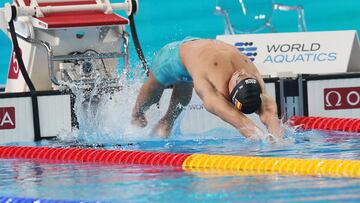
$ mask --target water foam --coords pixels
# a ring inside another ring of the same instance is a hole
[[[97,142],[108,143],[132,141],[149,139],[148,135],[151,131],[156,122],[160,119],[160,113],[154,106],[147,111],[148,124],[145,128],[141,128],[131,125],[131,116],[133,105],[134,105],[140,88],[142,84],[142,80],[138,79],[134,80],[129,80],[126,76],[120,77],[118,82],[121,87],[120,91],[113,93],[106,93],[98,97],[96,94],[97,90],[97,86],[91,91],[89,99],[85,99],[85,93],[73,84],[67,84],[76,97],[74,106],[74,110],[76,114],[79,125],[79,129],[73,129],[73,132],[69,133],[62,133],[59,135],[59,139],[65,141],[69,141],[71,140],[89,143]]]

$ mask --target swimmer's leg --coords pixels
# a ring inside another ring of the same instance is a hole
[[[144,115],[144,112],[149,109],[150,106],[156,103],[160,100],[161,97],[165,87],[157,81],[152,73],[150,73],[148,79],[141,88],[138,96],[136,102],[135,106],[132,113],[132,121],[131,123],[140,127],[144,127],[147,125],[147,121]]]
[[[193,90],[193,84],[189,83],[180,82],[175,84],[173,90],[170,102],[168,109],[166,113],[160,120],[154,129],[152,133],[158,136],[164,137],[164,138],[168,137],[170,133],[174,123],[176,119],[180,114],[183,111],[184,107],[188,105],[191,99]]]

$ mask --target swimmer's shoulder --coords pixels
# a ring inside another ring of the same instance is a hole
[[[222,61],[227,60],[231,57],[228,57],[235,54],[239,54],[237,49],[233,46],[221,41],[209,39],[199,39],[197,40],[189,41],[183,44],[181,48],[181,53],[183,53],[188,57],[196,61],[203,61],[204,58],[206,62],[210,62],[214,60],[218,61]]]

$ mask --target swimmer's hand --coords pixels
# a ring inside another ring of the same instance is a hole
[[[172,126],[170,122],[164,119],[161,119],[151,132],[150,135],[151,136],[155,137],[168,138],[170,135],[172,128]]]
[[[143,127],[142,128],[147,126],[147,122],[148,123],[146,118],[144,114],[138,113],[137,114],[133,114],[132,117],[132,119],[131,124],[139,127]]]
[[[259,117],[262,122],[267,128],[270,134],[274,135],[275,136],[280,139],[284,138],[284,133],[285,131],[282,126],[282,121],[278,118],[277,107],[276,103],[272,97],[271,97],[267,94],[263,94],[262,97],[262,101],[261,108],[259,112]]]
[[[256,129],[252,136],[248,137],[249,140],[262,141],[267,142],[265,143],[280,144],[284,142],[283,136],[275,135],[272,134],[268,132],[263,132],[262,130],[258,129]]]
[[[281,120],[276,117],[267,117],[269,118],[262,122],[266,125],[269,132],[272,136],[273,137],[277,139],[282,139],[284,138],[285,130],[282,125],[282,124]]]
[[[267,137],[267,142],[274,144],[279,144],[286,143],[283,141],[285,141],[283,137],[278,137],[280,136],[273,135],[269,133]]]

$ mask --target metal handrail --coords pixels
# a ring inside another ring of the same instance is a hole
[[[76,60],[93,59],[104,59],[115,58],[119,58],[125,55],[124,53],[114,52],[109,52],[107,53],[97,53],[86,55],[62,55],[54,56],[52,57],[52,61],[57,61],[72,60]]]
[[[117,53],[119,52],[102,53],[96,54],[76,56],[72,55],[64,55],[54,56],[53,54],[53,50],[50,44],[46,42],[28,37],[26,38],[18,34],[16,36],[28,42],[33,44],[37,44],[43,46],[47,50],[48,62],[49,77],[51,82],[56,85],[59,86],[63,84],[63,81],[59,81],[56,77],[55,71],[54,68],[54,61],[70,60],[89,59],[100,59],[117,58],[124,57],[124,63],[128,63],[128,53],[125,53],[129,50],[124,50],[125,52]]]
[[[50,44],[46,42],[36,39],[28,37],[26,37],[26,38],[18,34],[17,33],[17,37],[18,37],[30,43],[40,45],[44,47],[47,50],[48,62],[49,77],[51,82],[56,85],[58,86],[62,85],[61,84],[57,79],[54,72],[52,57],[53,57],[53,50]]]
[[[225,23],[225,34],[235,34],[235,32],[230,19],[228,14],[227,11],[226,11],[219,6],[216,6],[215,10],[216,12],[216,14],[220,14],[223,15]]]
[[[301,6],[291,6],[280,4],[274,3],[272,6],[273,10],[286,11],[297,11],[298,15],[297,17],[298,25],[298,31],[303,32],[307,31],[307,28],[305,18],[304,8]],[[215,9],[215,13],[223,16],[225,25],[224,33],[227,34],[236,34],[235,29],[232,24],[229,15],[227,11],[220,6],[216,6]],[[276,32],[276,31],[271,22],[271,18],[263,25],[266,27],[270,28],[272,32]]]
[[[298,15],[297,20],[298,18],[298,30],[302,32],[308,31],[307,30],[307,28],[305,18],[304,8],[301,6],[291,6],[280,4],[273,4],[273,8],[274,10],[287,11],[297,11]]]

